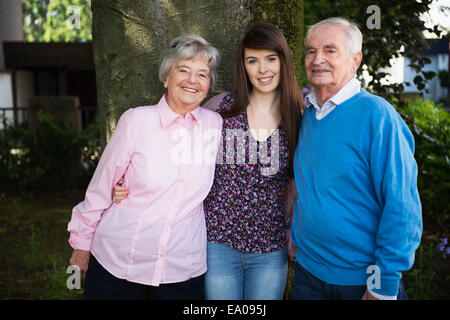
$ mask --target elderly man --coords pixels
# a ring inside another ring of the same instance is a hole
[[[308,96],[294,161],[295,180],[298,192],[291,235],[297,250],[292,299],[407,299],[401,280],[401,272],[409,269],[413,265],[415,251],[419,244],[422,231],[421,206],[417,188],[417,165],[413,156],[414,148],[413,136],[404,122],[392,106],[382,98],[369,93],[361,88],[355,74],[362,60],[362,34],[356,25],[342,18],[330,18],[311,26],[307,33],[305,44],[305,65],[307,77],[314,89]]]

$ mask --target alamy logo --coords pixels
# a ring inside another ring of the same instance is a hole
[[[222,137],[222,132],[216,129],[204,130],[194,128],[192,133],[184,129],[175,130],[171,136],[171,141],[173,145],[171,152],[171,159],[173,164],[225,164],[229,165],[254,164],[260,163],[260,173],[264,176],[270,176],[276,174],[280,168],[280,133],[278,128],[270,133],[270,138],[262,142],[257,142],[252,136],[250,130],[234,129],[225,129],[225,137]],[[269,133],[261,129],[258,133],[266,137]]]
[[[77,289],[81,289],[81,275],[80,268],[75,265],[71,265],[67,268],[66,273],[70,275],[66,281],[66,285],[69,290]]]
[[[378,265],[370,265],[366,270],[366,274],[371,274],[368,278],[366,282],[367,288],[372,290],[373,289],[380,289],[381,287],[381,271]]]
[[[67,8],[66,13],[69,17],[66,21],[67,26],[69,30],[73,30],[74,29],[79,30],[81,27],[81,8],[76,5],[72,5]]]
[[[375,5],[371,5],[367,8],[366,13],[371,14],[368,18],[366,22],[366,24],[367,28],[371,30],[374,29],[381,29],[381,10],[379,6]]]

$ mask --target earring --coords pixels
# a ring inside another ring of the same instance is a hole
[[[164,83],[164,87],[167,88],[168,86],[166,80]]]

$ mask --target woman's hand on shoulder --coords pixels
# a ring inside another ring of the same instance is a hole
[[[129,193],[130,193],[128,189],[128,188],[122,186],[124,182],[123,178],[122,177],[114,187],[113,190],[113,202],[120,203],[122,200],[127,198]]]

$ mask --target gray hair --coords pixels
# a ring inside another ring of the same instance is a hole
[[[187,59],[191,59],[199,55],[203,55],[209,62],[210,74],[210,91],[214,90],[216,82],[217,74],[216,70],[220,60],[220,56],[219,51],[200,36],[192,35],[185,35],[174,38],[170,43],[170,47],[163,51],[161,57],[161,61],[159,71],[159,78],[161,82],[164,82],[168,76],[173,65],[181,60]]]
[[[320,21],[314,25],[308,26],[305,38],[305,42],[311,32],[318,27],[325,26],[340,26],[344,28],[346,41],[346,45],[348,52],[350,56],[354,56],[357,52],[362,51],[362,45],[363,37],[361,32],[357,24],[351,22],[344,18],[338,17],[333,17]]]

